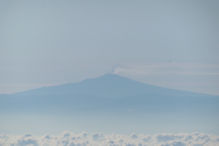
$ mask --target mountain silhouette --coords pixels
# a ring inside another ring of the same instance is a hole
[[[78,83],[71,83],[62,85],[46,87],[8,95],[0,95],[0,111],[33,112],[38,112],[57,111],[61,112],[68,111],[68,112],[75,111],[122,111],[124,112],[130,110],[138,112],[177,112],[175,111],[184,112],[207,112],[205,113],[219,112],[219,97],[205,94],[196,93],[165,88],[139,82],[113,74],[106,74],[96,78],[84,80]]]
[[[46,87],[30,90],[13,94],[4,94],[0,95],[0,123],[2,131],[25,132],[38,132],[40,133],[49,131],[53,132],[66,130],[70,130],[102,132],[144,132],[190,132],[197,131],[218,133],[219,97],[205,94],[183,91],[150,85],[132,80],[128,78],[112,74],[106,74],[97,78],[87,79],[77,83],[71,83],[62,85]]]

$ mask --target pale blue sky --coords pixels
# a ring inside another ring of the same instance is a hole
[[[123,75],[139,80],[153,84],[174,88],[214,94],[219,94],[219,42],[219,1],[215,0],[180,0],[154,1],[137,0],[133,1],[125,0],[110,0],[106,1],[102,0],[97,1],[67,0],[0,0],[0,93],[8,93],[44,86],[79,81],[86,78],[94,77],[117,70],[117,73]],[[159,68],[159,75],[156,69],[146,66],[150,63]],[[178,69],[173,76],[171,71],[177,67]],[[118,72],[118,68],[123,68],[122,72]],[[161,64],[168,64],[166,68]],[[193,64],[199,64],[200,68]],[[182,74],[182,71],[190,74]],[[148,75],[148,71],[153,73]],[[143,72],[140,76],[138,72]]]

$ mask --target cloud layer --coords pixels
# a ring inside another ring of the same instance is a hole
[[[31,136],[33,135],[28,134],[21,136],[4,135],[0,135],[0,145],[3,146],[144,146],[148,145],[153,146],[214,146],[219,145],[219,136],[200,133],[193,133],[187,134],[189,133],[171,134],[156,134],[152,135],[136,134],[127,135],[115,134],[101,134],[99,133],[95,134],[81,133],[77,134],[69,132],[64,132],[63,134],[57,135]]]
[[[219,86],[219,65],[217,64],[213,64],[191,63],[182,63],[172,62],[168,62],[166,63],[158,63],[136,64],[123,64],[119,65],[114,68],[113,73],[118,74],[122,76],[126,76],[135,80],[160,86],[162,86],[170,88],[174,88],[182,90],[186,90],[196,92],[212,94],[219,95],[219,92],[217,87]]]

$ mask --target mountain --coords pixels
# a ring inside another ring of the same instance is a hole
[[[78,83],[67,84],[58,86],[46,87],[13,94],[9,95],[0,95],[0,111],[6,111],[27,112],[34,111],[32,112],[44,111],[42,112],[55,111],[64,112],[66,109],[68,112],[75,111],[99,111],[124,111],[131,110],[141,112],[169,112],[182,111],[193,112],[197,111],[208,112],[219,112],[219,97],[205,94],[196,93],[165,88],[142,83],[123,77],[113,74],[107,74],[97,78],[84,80]]]
[[[19,132],[26,133],[37,133],[54,132],[66,130],[78,131],[109,132],[117,132],[121,133],[134,131],[143,133],[148,132],[191,132],[195,131],[219,133],[219,97],[210,95],[170,89],[146,84],[113,74],[107,74],[96,78],[89,79],[76,83],[41,88],[13,94],[4,95],[0,95],[0,132],[15,133]]]

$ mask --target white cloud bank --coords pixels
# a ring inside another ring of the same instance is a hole
[[[64,132],[63,134],[57,135],[34,136],[27,134],[22,136],[0,135],[0,145],[3,146],[149,146],[205,146],[219,146],[219,136],[200,133],[194,133],[186,134],[188,133],[174,134],[157,134],[153,135],[135,134],[129,135],[113,134],[109,135],[105,134],[92,134],[84,133],[76,134],[69,132]]]

